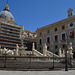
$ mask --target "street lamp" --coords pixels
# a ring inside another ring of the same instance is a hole
[[[32,53],[30,51],[30,69],[31,67],[31,55]]]
[[[65,71],[68,71],[68,62],[67,53],[68,47],[66,42],[65,45]]]

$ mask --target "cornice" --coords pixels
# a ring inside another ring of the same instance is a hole
[[[75,21],[75,15],[69,18],[64,19],[54,23],[48,25],[37,29],[39,31],[40,30],[41,31],[45,29],[47,29],[51,27],[56,27],[57,25],[61,25],[60,26],[65,24],[66,22],[66,24],[72,22],[70,21]]]

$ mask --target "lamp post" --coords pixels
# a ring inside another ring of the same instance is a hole
[[[69,44],[65,43],[65,71],[68,71],[68,61],[67,54],[68,46],[67,45]]]
[[[30,51],[30,69],[31,67],[31,55],[32,53]]]

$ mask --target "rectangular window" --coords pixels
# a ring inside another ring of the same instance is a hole
[[[49,29],[48,31],[47,29],[47,33],[50,33]]]
[[[55,41],[58,41],[58,35],[55,35]]]
[[[55,33],[57,30],[57,28],[55,28]]]
[[[40,37],[42,35],[41,31],[40,33]]]
[[[62,40],[65,40],[65,34],[66,33],[62,34]]]
[[[66,29],[65,28],[65,26],[62,26],[62,30]]]
[[[65,45],[62,45],[62,48],[65,48]]]
[[[48,46],[47,49],[48,50],[51,48]]]
[[[55,49],[59,48],[57,47],[59,46],[55,46]]]
[[[50,44],[50,37],[47,37],[47,43]]]
[[[42,42],[42,39],[39,39],[39,43],[41,46]]]

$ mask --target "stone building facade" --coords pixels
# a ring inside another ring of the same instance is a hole
[[[31,51],[32,49],[32,45],[34,41],[35,45],[35,49],[36,47],[36,36],[37,38],[36,32],[31,31],[24,29],[20,31],[24,31],[23,32],[23,34],[22,35],[24,36],[24,40],[23,44],[28,47],[27,48],[26,50],[29,51],[27,50]],[[21,33],[22,33],[22,32],[21,32]]]
[[[37,28],[37,32],[36,30],[37,34],[37,45],[38,51],[42,52],[43,45],[46,43],[47,47],[47,51],[48,50],[52,52],[56,52],[54,53],[58,54],[60,47],[63,51],[65,47],[65,43],[66,41],[69,45],[69,42],[72,42],[73,44],[73,52],[75,56],[75,15],[73,15],[73,9],[69,8],[68,12],[67,10],[68,16],[68,18],[62,20],[54,23],[52,24],[50,24],[41,28]]]

